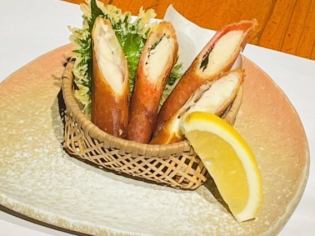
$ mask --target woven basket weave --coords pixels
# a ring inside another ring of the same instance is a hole
[[[66,67],[63,76],[62,90],[66,107],[64,141],[64,147],[68,153],[75,156],[80,159],[96,164],[97,166],[143,179],[156,182],[183,189],[195,189],[207,180],[208,175],[206,169],[189,144],[185,141],[167,145],[156,145],[142,144],[131,141],[118,138],[106,133],[93,124],[81,111],[78,104],[73,95],[73,62],[69,62]],[[233,122],[241,101],[241,96],[238,95],[229,112],[225,117]]]

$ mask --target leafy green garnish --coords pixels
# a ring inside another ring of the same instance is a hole
[[[120,37],[125,38],[120,40],[124,42],[122,45],[123,50],[125,53],[128,63],[129,74],[130,78],[129,83],[130,87],[130,91],[133,91],[134,84],[136,76],[136,72],[139,60],[141,54],[141,50],[142,50],[144,46],[145,40],[144,38],[140,38],[137,34],[130,33],[124,36]]]
[[[168,79],[165,89],[164,89],[160,103],[162,105],[166,99],[169,95],[176,84],[177,81],[181,78],[182,74],[182,64],[178,62],[177,62],[172,69],[171,73]]]
[[[145,11],[141,8],[137,20],[132,19],[130,12],[122,13],[121,10],[110,4],[104,4],[96,0],[91,0],[86,4],[82,4],[81,9],[83,12],[83,24],[81,28],[70,28],[72,34],[70,37],[71,41],[75,44],[74,57],[76,58],[74,68],[75,82],[78,88],[74,93],[78,101],[82,104],[83,110],[86,114],[90,114],[91,110],[91,92],[92,70],[92,48],[91,33],[95,20],[98,16],[102,16],[107,19],[110,20],[118,40],[126,57],[128,63],[129,77],[130,91],[134,90],[133,89],[136,76],[136,71],[141,53],[152,25],[150,21],[155,17],[155,13],[152,9]],[[181,75],[180,70],[180,66],[176,65],[173,70],[165,90],[165,94],[169,94],[170,88]]]
[[[168,80],[168,85],[171,86],[182,76],[182,64],[180,63],[176,63],[174,67],[172,69],[170,76]]]

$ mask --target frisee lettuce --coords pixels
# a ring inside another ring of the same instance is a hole
[[[118,8],[109,4],[104,4],[96,0],[89,0],[86,4],[81,4],[81,9],[83,13],[83,23],[81,28],[74,28],[70,27],[71,34],[70,39],[75,46],[74,52],[75,63],[73,72],[75,77],[74,83],[75,82],[77,88],[74,92],[74,95],[81,104],[84,112],[89,115],[91,112],[91,92],[92,70],[92,48],[91,33],[96,17],[101,16],[110,20],[117,38],[124,52],[128,63],[130,92],[132,92],[136,75],[136,71],[141,53],[152,25],[151,21],[156,15],[153,9],[146,10],[140,9],[138,17],[134,20],[129,12],[124,13]],[[177,63],[173,68],[169,79],[163,94],[162,102],[163,102],[170,92],[174,84],[181,76],[181,64]]]

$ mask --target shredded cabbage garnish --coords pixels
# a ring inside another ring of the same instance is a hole
[[[149,32],[153,25],[152,20],[156,15],[153,9],[145,10],[141,8],[137,18],[133,19],[130,12],[123,12],[118,8],[113,5],[103,3],[96,0],[87,0],[86,3],[80,5],[83,16],[83,23],[81,28],[70,27],[71,34],[70,39],[76,47],[73,51],[75,60],[73,72],[75,77],[76,90],[74,92],[76,99],[81,103],[83,111],[90,116],[91,110],[91,92],[92,70],[92,48],[91,33],[96,17],[101,16],[110,20],[114,30],[128,62],[129,78],[130,91],[132,92],[136,75],[136,71],[140,56]],[[181,76],[181,64],[176,64],[173,69],[164,92],[163,97],[164,98],[169,94],[173,85]]]

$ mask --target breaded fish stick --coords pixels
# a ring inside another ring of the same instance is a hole
[[[202,111],[214,114],[219,115],[219,116],[225,112],[233,102],[241,86],[243,79],[243,71],[240,69],[230,72],[219,79],[213,82],[214,83],[209,82],[201,86],[191,97],[178,112],[173,115],[163,126],[153,139],[152,138],[151,144],[166,144],[173,143],[184,139],[180,131],[180,122],[182,118],[192,112],[197,111]]]
[[[128,77],[128,71],[127,62],[117,38],[110,22],[102,17],[98,17],[95,22],[92,32],[93,58],[92,100],[92,112],[91,117],[94,124],[106,132],[115,136],[122,137],[126,137],[126,130],[128,122],[128,98],[129,94]]]
[[[246,38],[248,34],[257,24],[256,20],[249,21],[241,21],[238,23],[228,25],[220,31],[215,34],[215,35],[202,50],[185,73],[161,108],[158,117],[156,133],[161,129],[165,122],[167,122],[185,103],[198,88],[209,81],[213,81],[219,78],[224,73],[230,70],[235,61],[246,42]]]
[[[128,126],[128,139],[143,143],[148,143],[151,138],[154,127],[155,129],[157,114],[161,98],[161,97],[171,70],[177,59],[178,46],[175,31],[172,25],[167,22],[161,22],[152,29],[149,35],[141,55],[137,70],[137,76],[134,91],[131,99],[130,114],[130,118]]]

